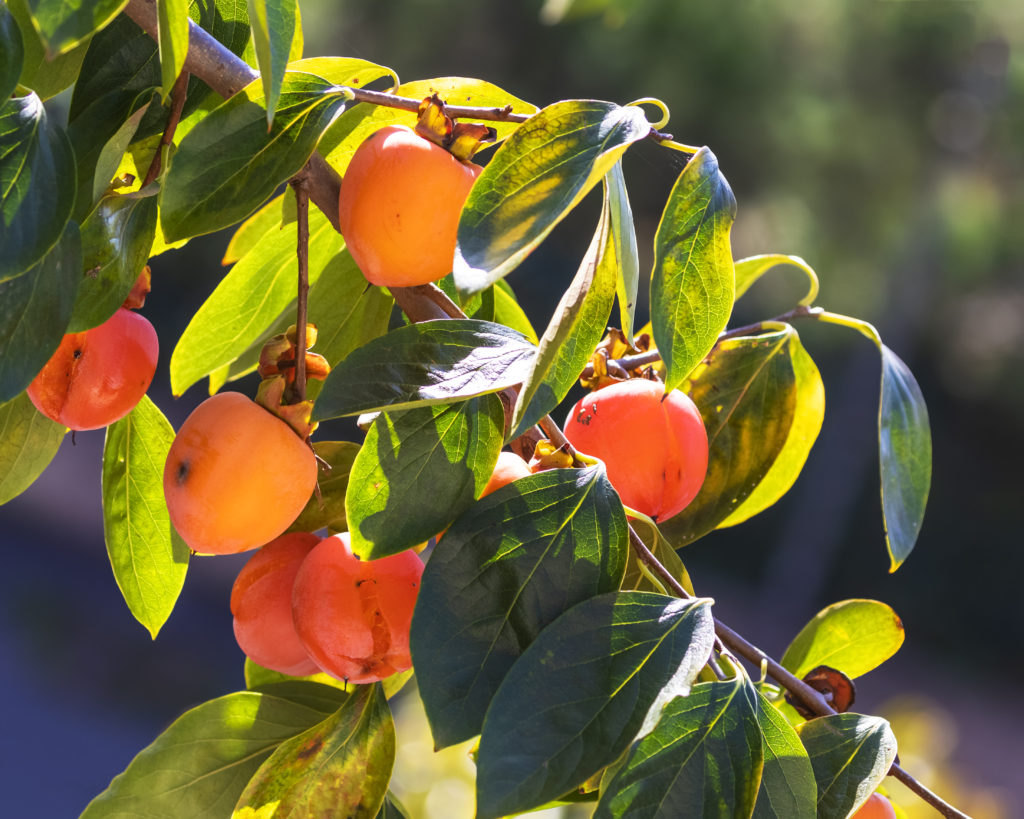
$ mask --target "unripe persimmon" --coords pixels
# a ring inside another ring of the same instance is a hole
[[[109,425],[128,414],[145,394],[153,378],[158,359],[158,339],[152,324],[143,316],[121,307],[105,322],[86,331],[65,335],[55,353],[28,387],[29,399],[43,415],[73,430],[91,430]]]
[[[340,229],[353,258],[368,280],[376,285],[405,287],[424,284],[440,279],[452,270],[460,211],[481,168],[474,163],[461,161],[447,151],[402,124],[382,128],[366,139],[356,150],[342,180],[339,201],[339,219]]]
[[[657,520],[666,520],[681,512],[697,494],[705,478],[708,464],[708,439],[700,413],[690,398],[677,389],[665,394],[663,384],[645,379],[633,379],[609,385],[584,397],[570,411],[564,430],[567,438],[577,450],[600,459],[605,463],[609,480],[618,492],[624,504]]]
[[[501,451],[498,456],[497,463],[491,476],[484,488],[480,497],[486,496],[500,488],[518,479],[532,474],[526,461],[518,455],[509,451]]]
[[[239,392],[225,392],[212,396],[197,407],[185,421],[170,448],[163,475],[165,497],[173,526],[194,552],[224,554],[244,551],[263,545],[283,533],[303,509],[315,488],[317,469],[313,452],[289,425]]]
[[[362,561],[351,552],[348,532],[323,539],[300,565],[293,589],[292,610],[295,628],[306,651],[322,671],[338,679],[354,683],[375,682],[411,667],[409,631],[423,568],[420,558],[412,550],[371,561]]]
[[[896,813],[890,801],[882,795],[876,792],[871,795],[868,799],[851,817],[851,819],[896,819]]]
[[[317,673],[320,669],[309,657],[295,630],[292,615],[292,594],[295,577],[302,562],[321,540],[316,534],[293,532],[280,536],[257,551],[242,568],[233,585],[230,601],[235,636],[239,646],[248,657],[261,666],[292,676],[303,676]]]

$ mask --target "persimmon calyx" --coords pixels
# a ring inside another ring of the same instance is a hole
[[[656,349],[649,333],[641,333],[634,337],[635,346],[630,346],[621,330],[612,327],[604,338],[600,341],[580,377],[580,385],[592,391],[600,389],[610,384],[636,378],[643,378],[659,382],[663,381],[658,365],[649,365],[626,369],[618,361],[626,356],[650,352]]]
[[[418,135],[445,149],[462,162],[471,159],[484,143],[495,142],[498,132],[492,127],[477,123],[468,123],[456,122],[446,114],[445,102],[435,93],[423,100],[418,110],[418,119],[415,130]]]
[[[319,424],[310,421],[314,401],[310,399],[290,404],[285,402],[285,393],[289,386],[285,375],[276,374],[264,378],[259,385],[255,399],[256,403],[279,418],[291,427],[301,439],[308,440]]]
[[[150,266],[144,266],[131,290],[121,306],[127,309],[140,309],[144,306],[146,298],[151,290],[151,273]]]
[[[284,375],[288,387],[294,383],[295,377],[297,346],[297,327],[292,324],[285,333],[273,336],[265,344],[261,351],[257,370],[262,379],[277,375]],[[307,349],[317,342],[317,327],[312,324],[306,324],[306,346],[305,359],[307,379],[325,380],[330,371],[330,366],[324,357]]]
[[[568,445],[557,446],[547,439],[542,439],[537,444],[529,464],[530,471],[535,474],[539,472],[554,469],[572,468],[574,461],[573,455]]]

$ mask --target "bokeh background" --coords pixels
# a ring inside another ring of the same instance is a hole
[[[869,596],[892,604],[905,623],[908,643],[889,663],[858,681],[858,709],[894,719],[904,766],[978,818],[1024,816],[1024,685],[1024,622],[1020,591],[1024,565],[1024,360],[1024,3],[929,0],[558,0],[498,3],[475,0],[302,0],[307,55],[353,55],[393,67],[404,80],[456,75],[485,78],[539,105],[574,96],[624,101],[655,95],[671,107],[669,130],[683,143],[711,145],[740,203],[732,240],[736,257],[766,252],[798,253],[816,267],[822,283],[819,305],[870,320],[917,376],[929,406],[934,444],[934,475],[929,508],[917,548],[900,572],[889,576],[879,504],[876,430],[879,364],[875,347],[852,331],[807,322],[798,327],[825,380],[826,422],[803,475],[782,503],[749,522],[701,539],[682,553],[700,592],[716,598],[718,615],[776,657],[812,614],[837,599]],[[169,722],[193,704],[242,687],[242,659],[231,634],[228,591],[243,558],[194,559],[179,606],[155,642],[132,620],[113,583],[103,544],[99,480],[102,432],[67,438],[56,460],[32,489],[0,509],[0,768],[6,816],[73,817]],[[186,322],[218,282],[227,235],[213,235],[153,260],[154,291],[145,309],[162,340],[161,364],[150,394],[176,426],[204,396],[201,385],[176,401],[169,394],[167,360]],[[417,818],[472,816],[472,768],[464,747],[435,758],[413,695],[396,702],[403,742],[394,787]],[[509,280],[540,332],[590,239],[599,206],[592,195]],[[645,270],[660,210],[685,157],[650,144],[638,144],[624,161]],[[802,294],[800,273],[780,269],[755,286],[738,308],[735,325],[781,313]],[[912,816],[935,815],[894,786],[893,794]],[[324,436],[353,437],[353,429],[335,427]]]

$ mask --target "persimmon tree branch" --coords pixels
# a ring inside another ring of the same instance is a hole
[[[290,182],[296,194],[297,212],[297,258],[298,266],[297,304],[294,398],[298,403],[306,400],[306,364],[307,336],[307,300],[309,285],[308,267],[309,251],[309,200],[306,174],[302,171]]]
[[[187,94],[189,75],[187,71],[183,70],[176,79],[171,92],[171,108],[167,123],[165,127],[153,158],[141,185],[142,189],[153,182],[159,175],[162,165],[162,160],[164,152],[172,142],[177,126],[180,121]]]

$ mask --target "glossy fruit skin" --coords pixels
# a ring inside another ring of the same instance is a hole
[[[892,805],[888,799],[882,795],[876,792],[871,795],[868,799],[851,817],[851,819],[896,819],[896,814]]]
[[[164,492],[173,525],[192,550],[205,554],[224,554],[240,552],[263,545],[283,533],[303,509],[314,489],[318,470],[312,450],[286,423],[238,392],[226,392],[212,396],[197,407],[185,421],[170,448],[163,475]]]
[[[394,125],[382,128],[366,139],[357,149],[344,175],[339,196],[339,225],[349,250],[364,275],[372,284],[386,286],[415,286],[438,280],[452,271],[460,211],[475,180],[483,168],[473,163],[460,161],[444,149],[417,134],[408,126]]]
[[[296,577],[292,595],[292,611],[295,628],[306,651],[322,671],[338,679],[360,684],[378,681],[411,667],[409,632],[423,568],[421,559],[411,550],[373,561],[361,561],[351,551],[347,532],[324,539],[316,546],[302,564]]]
[[[230,602],[234,633],[239,646],[248,657],[263,667],[293,676],[304,676],[317,673],[319,668],[309,657],[295,630],[292,615],[292,594],[295,577],[302,562],[322,539],[316,535],[299,531],[282,535],[264,546],[252,556],[239,573],[232,588]]]
[[[481,498],[514,481],[532,474],[526,461],[518,455],[509,451],[501,451],[494,470],[488,482],[485,486],[480,496]]]
[[[28,387],[28,394],[32,402],[43,415],[73,430],[89,430],[104,427],[127,415],[140,401],[153,379],[158,359],[158,339],[152,324],[144,317],[128,309],[119,308],[106,322],[86,331],[65,335],[55,353]]]
[[[697,494],[706,476],[708,461],[708,439],[700,413],[689,397],[676,389],[665,395],[662,384],[644,379],[633,379],[609,385],[584,397],[571,410],[564,429],[567,438],[577,450],[600,459],[605,463],[609,480],[619,493],[623,504],[660,521],[669,519],[684,509]]]

